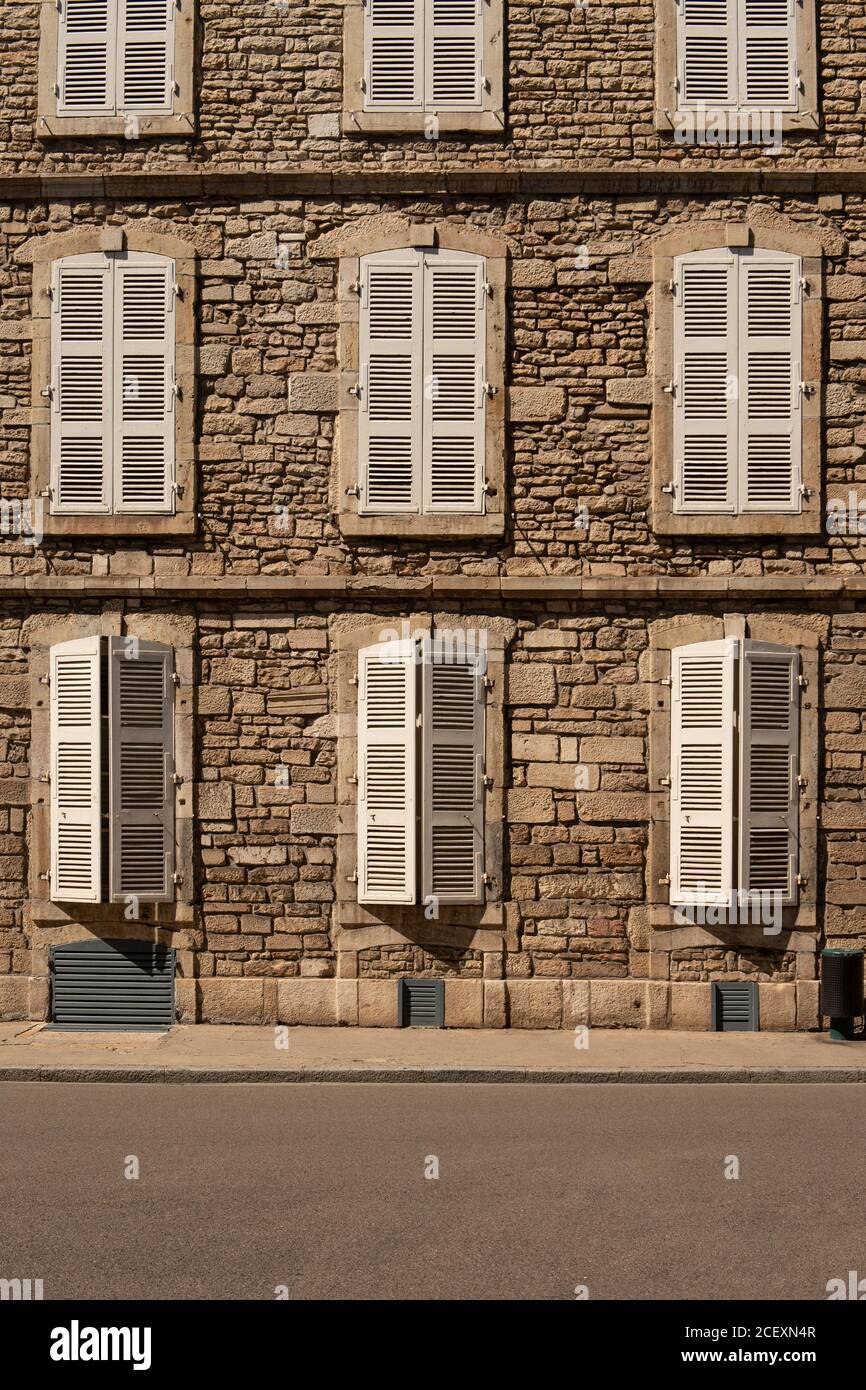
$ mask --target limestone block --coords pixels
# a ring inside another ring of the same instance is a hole
[[[562,982],[558,980],[532,979],[527,980],[506,980],[510,1027],[534,1029],[543,1028],[560,1028],[562,1019]]]
[[[483,980],[446,980],[445,985],[445,1026],[449,1028],[474,1028],[483,1026],[484,984]]]

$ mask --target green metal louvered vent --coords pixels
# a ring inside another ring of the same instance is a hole
[[[52,1027],[57,1029],[161,1031],[172,1026],[174,1019],[175,951],[149,942],[119,940],[88,940],[52,948]]]
[[[714,983],[713,989],[712,1027],[714,1031],[758,1031],[759,1024],[758,1003],[758,988],[756,982],[729,981]]]
[[[398,1027],[435,1027],[440,1028],[444,1026],[444,981],[423,979],[414,980],[404,979],[399,984]]]

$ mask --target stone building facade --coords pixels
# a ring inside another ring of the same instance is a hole
[[[136,111],[124,59],[110,56],[116,83],[76,104],[66,54],[75,39],[75,1],[1,0],[6,54],[0,138],[0,1018],[57,1020],[57,951],[87,941],[149,942],[175,951],[174,1003],[179,1021],[397,1026],[408,981],[443,981],[445,1026],[712,1028],[724,1013],[718,985],[747,984],[761,1029],[819,1028],[819,950],[866,945],[866,519],[866,17],[852,0],[801,0],[780,20],[792,79],[749,130],[730,136],[738,98],[733,56],[716,124],[687,100],[689,30],[677,4],[471,4],[475,66],[464,111],[430,98],[422,59],[410,95],[376,104],[370,4],[179,2],[167,18],[168,94]],[[163,781],[150,782],[147,719],[123,715],[125,658],[160,683]],[[473,668],[470,723],[436,743],[437,678]],[[370,660],[399,680],[405,725],[377,742]],[[716,663],[721,722],[688,716],[689,663]],[[720,291],[689,358],[689,274]],[[92,679],[86,716],[64,718],[61,659]],[[379,455],[375,388],[386,368],[392,398],[409,382]],[[729,48],[750,42],[745,0],[724,0]],[[371,788],[384,745],[398,746],[402,784]],[[742,888],[771,892],[770,918],[729,910]],[[123,804],[125,726],[142,810]],[[755,712],[768,691],[791,713],[775,730]],[[472,385],[447,415],[459,357]],[[440,33],[409,0],[419,45]],[[742,327],[776,293],[771,327]],[[688,469],[693,437],[723,440]],[[64,833],[92,856],[63,865]],[[374,276],[389,292],[377,337]],[[159,445],[147,384],[159,379]],[[152,289],[158,320],[134,319]],[[93,414],[94,379],[114,413]],[[62,779],[86,763],[77,798]]]

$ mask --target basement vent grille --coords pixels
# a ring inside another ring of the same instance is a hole
[[[758,988],[755,982],[735,982],[716,982],[713,987],[712,1029],[715,1031],[758,1031]]]
[[[107,1030],[162,1031],[174,1024],[174,996],[175,952],[164,947],[141,941],[112,940],[89,940],[52,948],[52,1028],[68,1030]]]
[[[402,979],[399,984],[399,992],[398,1027],[444,1027],[444,981],[422,979],[416,980]]]

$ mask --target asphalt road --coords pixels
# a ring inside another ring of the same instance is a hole
[[[864,1211],[866,1087],[831,1085],[216,1085],[0,1084],[0,1278],[43,1278],[45,1298],[272,1299],[281,1285],[292,1299],[572,1299],[577,1285],[587,1285],[592,1299],[823,1299],[828,1279],[866,1268],[866,1217]],[[739,1179],[725,1178],[729,1155],[739,1159]],[[139,1160],[139,1178],[125,1177],[129,1155]],[[425,1178],[431,1155],[439,1161],[439,1178]]]

